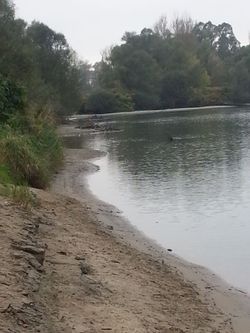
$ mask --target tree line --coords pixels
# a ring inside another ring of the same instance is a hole
[[[233,29],[230,24],[226,23],[215,25],[211,22],[203,23],[195,23],[189,18],[177,18],[169,25],[167,18],[162,16],[153,28],[144,28],[141,33],[127,32],[123,35],[121,45],[112,46],[103,53],[102,60],[94,66],[95,71],[92,90],[87,99],[83,111],[97,113],[152,109],[162,109],[180,107],[226,104],[241,104],[250,102],[250,46],[241,46],[234,34]]]
[[[125,32],[121,44],[106,49],[102,56],[102,60],[92,66],[87,62],[81,61],[69,45],[64,35],[54,31],[43,23],[34,21],[29,26],[24,20],[15,18],[15,8],[12,0],[0,0],[0,121],[6,119],[17,110],[28,109],[34,113],[46,110],[60,118],[65,115],[76,113],[101,113],[151,109],[156,109],[223,104],[241,104],[250,102],[250,46],[241,46],[234,34],[232,27],[227,23],[216,25],[210,22],[204,23],[195,23],[191,18],[177,18],[169,23],[166,17],[162,16],[152,28],[144,28],[140,33],[132,32]]]
[[[71,114],[79,111],[86,93],[89,89],[89,64],[79,60],[76,54],[71,48],[62,34],[54,31],[43,23],[33,21],[29,26],[24,20],[16,18],[14,3],[10,0],[0,0],[0,193],[15,189],[10,193],[22,193],[26,195],[27,191],[17,190],[16,186],[22,187],[27,185],[40,188],[46,187],[53,173],[62,161],[62,146],[56,132],[57,121],[65,115]],[[10,187],[10,183],[15,187]]]
[[[78,111],[82,103],[83,97],[89,89],[89,64],[79,60],[76,54],[68,44],[63,34],[54,31],[44,24],[39,22],[33,22],[29,26],[24,20],[15,18],[15,7],[11,0],[0,0],[0,93],[4,94],[6,84],[12,85],[13,90],[15,85],[19,87],[18,91],[22,90],[24,97],[32,107],[37,108],[41,107],[53,110],[58,115],[69,114]]]

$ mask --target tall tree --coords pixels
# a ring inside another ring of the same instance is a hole
[[[236,53],[240,48],[240,44],[234,34],[233,29],[231,25],[227,23],[223,23],[217,26],[213,24],[209,21],[210,22],[204,23],[200,22],[194,27],[193,32],[197,39],[201,42],[205,41],[217,51],[220,57],[224,58],[232,55]]]

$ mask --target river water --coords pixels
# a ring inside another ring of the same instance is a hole
[[[131,223],[161,245],[187,260],[207,267],[233,285],[250,292],[250,110],[246,108],[220,108],[210,109],[118,115],[109,116],[103,119],[110,126],[120,129],[120,131],[93,134],[84,139],[84,144],[96,149],[106,151],[108,155],[95,162],[100,166],[100,171],[88,177],[90,188],[99,198],[116,206]],[[173,141],[169,141],[169,136],[174,137]]]

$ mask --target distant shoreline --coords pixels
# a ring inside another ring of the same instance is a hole
[[[107,113],[101,114],[97,114],[96,113],[97,117],[102,117],[118,115],[137,115],[144,114],[163,113],[180,111],[186,111],[205,110],[216,109],[221,108],[219,109],[226,108],[224,109],[241,107],[241,106],[235,105],[217,105],[213,106],[193,107],[177,108],[173,108],[158,110],[139,110],[127,112]],[[86,118],[92,117],[95,115],[93,114],[85,114],[81,115],[73,115],[69,117],[67,117],[67,120],[78,120]],[[250,107],[250,105],[243,105],[242,107]]]

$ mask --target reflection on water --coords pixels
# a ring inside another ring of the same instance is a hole
[[[69,135],[71,136],[66,136],[62,138],[64,146],[65,146],[70,149],[82,149],[84,146],[84,142],[81,136],[79,135]]]
[[[250,147],[250,112],[246,109],[220,109],[216,110],[197,110],[182,112],[115,116],[110,120],[122,131],[111,133],[100,133],[85,139],[84,143],[94,148],[107,151],[108,155],[96,163],[102,167],[100,172],[90,176],[89,181],[91,189],[102,199],[115,205],[123,211],[125,216],[137,227],[166,248],[172,248],[176,253],[193,262],[207,266],[235,285],[250,291]],[[169,135],[174,136],[174,141],[169,141]]]

